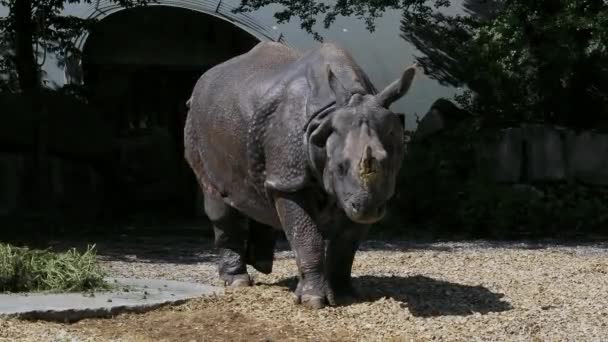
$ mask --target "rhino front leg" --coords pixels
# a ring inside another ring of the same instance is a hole
[[[236,287],[251,286],[251,279],[247,272],[245,260],[246,244],[246,240],[248,236],[248,220],[235,209],[229,206],[221,199],[211,195],[205,194],[204,198],[205,212],[213,224],[215,239],[215,246],[220,249],[220,256],[218,266],[219,276],[224,282],[226,286]]]
[[[310,308],[317,309],[323,308],[326,304],[335,305],[334,294],[329,280],[326,276],[325,247],[325,241],[314,219],[310,208],[306,206],[307,198],[306,194],[295,193],[291,194],[281,194],[275,197],[275,205],[284,230],[292,248],[295,252],[299,275],[299,282],[295,293],[296,301]]]
[[[328,272],[330,283],[335,292],[337,299],[341,302],[347,302],[352,301],[358,298],[358,294],[354,288],[351,281],[352,265],[357,251],[361,243],[365,238],[369,229],[369,225],[361,225],[351,224],[343,228],[339,234],[334,237],[330,240],[327,254]]]

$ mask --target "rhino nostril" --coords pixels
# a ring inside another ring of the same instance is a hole
[[[376,214],[378,214],[378,215],[383,213],[385,209],[385,204],[383,204],[379,206],[376,209]]]
[[[352,210],[356,213],[358,213],[358,211],[357,206],[353,203],[350,204]]]

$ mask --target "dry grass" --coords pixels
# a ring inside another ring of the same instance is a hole
[[[54,253],[47,250],[36,250],[15,247],[7,244],[0,243],[0,292],[57,291],[73,292],[95,290],[109,287],[103,280],[105,274],[98,264],[96,258],[95,246],[89,246],[84,253],[80,253],[74,249],[69,250],[63,253]]]

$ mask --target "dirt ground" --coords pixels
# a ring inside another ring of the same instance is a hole
[[[291,290],[295,284],[295,260],[284,244],[278,252],[274,272],[270,275],[254,274],[257,285],[251,288],[228,292],[222,296],[196,299],[175,307],[166,307],[144,314],[123,314],[111,319],[92,319],[70,324],[0,320],[0,341],[392,341],[603,341],[608,334],[608,245],[562,246],[537,244],[445,243],[421,244],[368,242],[357,256],[354,268],[355,284],[365,297],[358,303],[312,311],[292,303]],[[146,277],[217,283],[215,260],[216,255],[209,241],[192,239],[174,241],[159,240],[99,243],[100,260],[112,275]]]

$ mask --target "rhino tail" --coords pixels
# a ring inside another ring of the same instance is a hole
[[[193,100],[191,96],[186,102],[186,105],[189,110],[191,108],[192,100]]]

